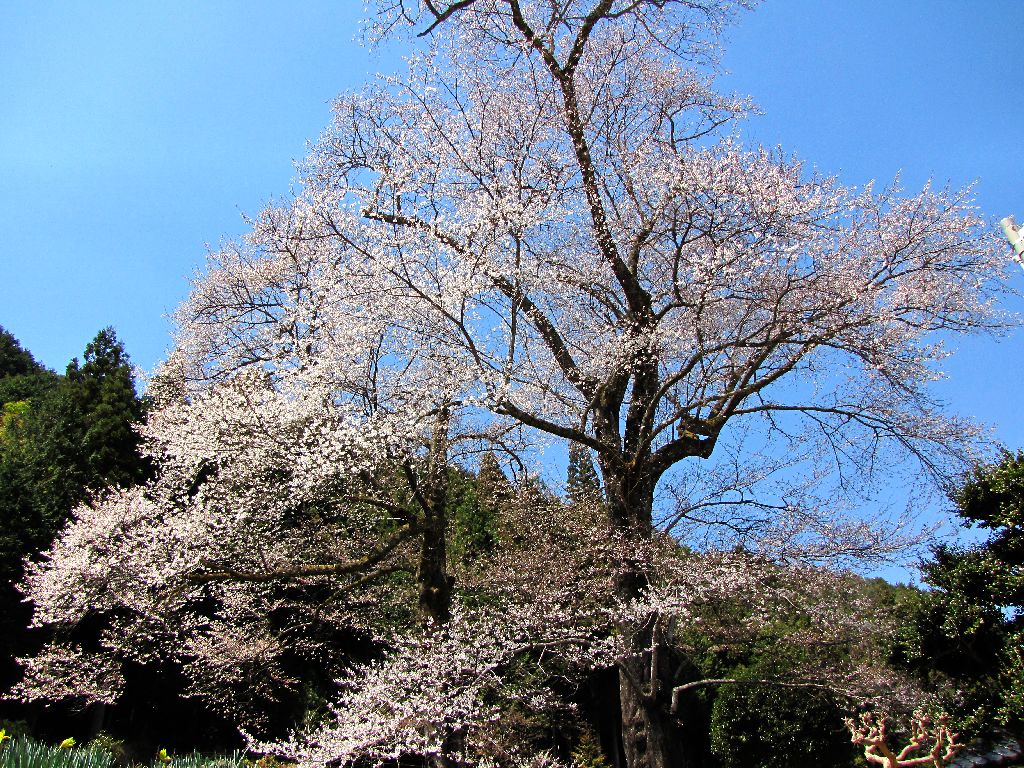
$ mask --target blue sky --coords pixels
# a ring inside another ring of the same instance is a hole
[[[165,317],[186,295],[190,275],[205,262],[205,245],[246,231],[241,215],[290,192],[293,166],[329,119],[329,100],[343,90],[356,88],[376,71],[396,69],[395,57],[369,52],[354,42],[363,2],[242,2],[192,3],[100,1],[16,2],[0,2],[0,254],[3,282],[0,322],[45,363],[59,370],[105,325],[114,325],[136,363],[149,369],[162,357],[169,340]],[[742,128],[749,142],[777,145],[850,184],[890,181],[899,171],[908,190],[930,179],[959,186],[976,179],[980,209],[993,222],[1012,212],[1024,220],[1024,3],[1019,0],[844,0],[768,0],[728,32],[724,85],[753,97],[765,113]],[[999,344],[987,339],[963,342],[939,391],[953,409],[994,425],[997,437],[1010,446],[1024,446],[1024,421],[1016,406],[1024,352],[1024,334],[1017,332]],[[1024,271],[1014,281],[1024,289]]]

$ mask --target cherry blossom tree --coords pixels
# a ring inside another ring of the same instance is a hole
[[[708,459],[746,429],[766,437],[778,456],[799,449],[854,476],[908,454],[938,474],[970,456],[975,429],[942,413],[928,395],[944,353],[937,335],[996,329],[1004,322],[992,304],[1002,289],[1003,255],[964,193],[930,188],[905,196],[897,188],[849,190],[769,150],[744,150],[734,140],[711,137],[749,109],[745,100],[716,93],[701,67],[713,53],[714,35],[738,6],[727,2],[466,0],[446,3],[382,2],[374,33],[385,36],[412,29],[430,40],[411,60],[409,72],[338,99],[334,123],[306,162],[301,208],[317,212],[312,237],[361,252],[392,292],[418,302],[451,355],[476,370],[473,397],[496,414],[596,453],[609,519],[618,531],[643,538],[652,534],[655,490],[672,467]],[[633,681],[649,679],[658,641],[654,625],[636,633],[634,652],[620,669],[624,748],[630,766],[674,765],[668,686],[646,692]],[[625,568],[614,589],[625,602],[643,593],[644,573]]]
[[[573,706],[558,690],[578,686],[592,670],[623,665],[633,656],[630,640],[637,627],[657,623],[663,645],[653,650],[658,672],[711,648],[740,648],[776,625],[804,626],[787,640],[804,648],[808,660],[785,677],[768,680],[700,679],[672,689],[673,712],[686,721],[685,695],[696,688],[734,684],[778,685],[839,691],[855,701],[867,701],[886,687],[891,701],[894,678],[863,663],[840,667],[813,659],[815,649],[870,643],[871,637],[887,630],[887,620],[851,594],[849,579],[826,569],[793,569],[748,554],[688,553],[668,537],[658,536],[643,542],[614,535],[598,509],[574,508],[557,500],[524,494],[505,508],[502,543],[460,579],[461,588],[451,621],[425,634],[395,638],[391,651],[381,662],[358,668],[343,680],[343,692],[327,721],[281,742],[252,745],[307,765],[347,764],[363,760],[377,764],[416,754],[437,765],[503,766],[556,764],[528,723],[574,720]],[[626,605],[614,595],[615,576],[623,561],[634,561],[643,571],[649,587]],[[651,690],[672,675],[656,674],[635,684]]]
[[[241,660],[272,679],[287,638],[315,637],[305,605],[325,627],[371,623],[373,599],[400,603],[389,579],[409,573],[428,630],[407,643],[391,640],[394,656],[356,675],[330,734],[293,741],[296,757],[342,761],[359,752],[378,761],[417,749],[443,761],[453,740],[484,729],[485,701],[515,659],[538,660],[539,649],[558,646],[619,669],[622,748],[630,768],[682,765],[676,723],[682,686],[726,681],[676,681],[664,660],[682,626],[699,624],[701,607],[739,598],[750,629],[790,606],[836,607],[836,585],[817,567],[780,576],[778,563],[878,554],[893,544],[881,528],[835,521],[814,482],[837,469],[845,485],[907,455],[938,476],[973,455],[975,428],[942,412],[927,388],[941,373],[942,335],[999,329],[1004,257],[962,191],[846,188],[771,150],[746,148],[722,133],[751,108],[746,100],[713,90],[716,33],[743,4],[714,0],[380,0],[370,36],[412,41],[408,71],[337,99],[332,123],[302,166],[302,188],[294,202],[267,206],[244,241],[218,251],[180,313],[176,350],[152,383],[157,405],[143,430],[161,475],[146,488],[113,494],[86,509],[27,582],[40,622],[65,622],[99,606],[122,618],[109,640],[126,652],[135,637],[186,651],[198,680],[237,676]],[[463,445],[500,445],[514,455],[526,435],[562,440],[594,454],[601,474],[600,524],[588,516],[592,538],[607,544],[600,576],[586,582],[575,569],[596,561],[548,557],[531,569],[522,555],[489,585],[511,614],[540,597],[552,612],[521,627],[454,602],[445,546],[444,470]],[[677,470],[706,479],[699,500],[684,492],[664,525],[708,520],[701,510],[743,506],[747,487],[711,463],[721,454],[737,459],[737,479],[753,446],[761,447],[757,474],[769,477],[799,456],[812,464],[806,489],[753,503],[774,525],[757,559],[692,561],[683,569],[660,557],[654,494]],[[458,713],[421,697],[391,708],[372,734],[361,712],[435,672],[438,680],[478,681],[451,697]],[[563,596],[587,582],[593,610],[565,616]],[[505,640],[475,659],[452,647],[475,634]],[[286,632],[266,622],[287,604],[293,618]],[[540,588],[510,596],[500,590],[524,580]],[[560,561],[573,576],[538,578]],[[476,666],[444,667],[441,659],[469,658]],[[570,642],[555,629],[588,627]]]
[[[75,511],[75,519],[42,562],[28,565],[25,588],[36,606],[35,623],[71,627],[89,614],[103,614],[112,624],[102,639],[107,651],[86,656],[65,631],[55,646],[26,663],[26,678],[16,691],[19,696],[113,701],[121,681],[116,661],[168,658],[185,664],[194,692],[247,723],[262,705],[293,693],[299,682],[289,675],[287,659],[298,657],[330,677],[346,662],[343,640],[355,632],[379,636],[389,610],[417,614],[419,622],[445,623],[452,607],[447,553],[446,476],[456,452],[485,440],[499,444],[513,438],[497,424],[476,425],[451,403],[462,376],[456,362],[404,346],[423,337],[410,326],[402,328],[397,305],[369,301],[356,272],[321,251],[297,250],[302,241],[292,236],[278,240],[252,240],[212,256],[209,269],[177,316],[181,333],[174,353],[149,385],[154,407],[142,430],[147,451],[160,471],[152,483],[114,490]],[[63,670],[73,666],[92,683],[69,685]]]

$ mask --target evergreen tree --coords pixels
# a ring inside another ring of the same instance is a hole
[[[894,652],[896,661],[933,682],[946,683],[958,691],[954,705],[968,730],[988,731],[996,721],[1018,733],[1024,732],[1024,651],[1024,535],[1024,452],[1006,453],[998,463],[977,468],[969,481],[952,495],[960,516],[968,525],[992,531],[987,541],[971,547],[942,545],[934,551],[934,560],[924,566],[925,579],[933,590],[920,594],[911,621],[905,625]]]
[[[601,498],[601,486],[588,449],[581,445],[574,443],[569,446],[566,490],[568,498],[573,504],[581,504],[595,501]]]
[[[51,388],[59,381],[59,377],[37,362],[29,352],[23,349],[15,337],[0,326],[0,404],[30,399]]]
[[[483,504],[495,514],[499,513],[502,506],[508,503],[515,496],[515,491],[501,467],[493,452],[487,451],[481,456],[476,482],[477,494]]]
[[[449,519],[451,523],[451,553],[464,565],[468,565],[479,556],[491,552],[501,537],[501,521],[516,492],[503,471],[493,451],[486,451],[480,458],[476,476],[455,466],[449,469]]]
[[[146,473],[145,465],[138,453],[139,438],[132,425],[141,421],[144,413],[144,404],[135,391],[130,360],[112,328],[108,327],[101,330],[85,349],[84,363],[80,366],[76,357],[68,366],[66,376],[82,417],[84,429],[81,446],[83,464],[88,476],[88,486],[125,485],[140,481]]]
[[[45,370],[33,357],[28,351],[24,350],[14,336],[0,326],[0,379],[4,379],[9,377],[41,372]]]
[[[11,585],[21,573],[21,560],[28,553],[48,542],[40,502],[45,500],[53,489],[38,489],[32,470],[34,463],[33,457],[39,450],[37,436],[39,422],[49,410],[61,378],[37,362],[8,331],[0,327],[0,592],[13,590]]]
[[[48,543],[48,530],[39,501],[46,498],[34,481],[31,456],[35,448],[31,435],[41,412],[59,382],[59,378],[39,364],[8,331],[0,329],[0,660],[0,691],[14,681],[16,674],[13,659],[16,652],[24,649],[23,642],[31,613],[14,586],[21,579],[23,558]]]
[[[74,359],[63,378],[38,363],[10,333],[0,328],[0,660],[0,690],[6,689],[19,676],[12,659],[32,646],[26,629],[32,614],[16,588],[22,577],[24,560],[48,547],[77,504],[109,484],[130,484],[144,478],[148,469],[137,453],[138,437],[131,426],[142,419],[144,404],[135,391],[128,357],[111,327],[102,330],[86,347],[82,366]]]
[[[449,533],[450,540],[449,551],[455,559],[465,565],[469,564],[481,555],[491,550],[495,542],[496,530],[496,520],[493,510],[481,499],[477,479],[467,471],[457,467],[450,467],[448,471],[448,517],[451,529]]]

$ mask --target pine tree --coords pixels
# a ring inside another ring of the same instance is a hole
[[[570,444],[569,451],[566,490],[569,501],[574,504],[593,503],[601,498],[601,486],[588,449],[578,444]]]
[[[81,448],[84,468],[88,476],[88,486],[95,488],[110,485],[129,485],[142,479],[146,473],[146,466],[138,452],[139,437],[133,428],[144,416],[144,404],[135,391],[130,361],[123,345],[117,338],[113,328],[106,327],[85,348],[84,363],[80,366],[76,357],[68,366],[66,377],[82,416],[84,429]]]

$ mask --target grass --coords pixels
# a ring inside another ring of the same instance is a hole
[[[7,742],[0,750],[0,768],[112,768],[114,759],[110,752],[97,748],[62,748],[41,743],[20,737]]]
[[[157,764],[171,768],[247,768],[253,764],[244,758],[243,753],[237,751],[228,755],[216,756],[202,755],[198,753],[172,757],[169,763],[161,763]]]
[[[116,768],[115,756],[108,749],[93,745],[65,748],[40,743],[23,737],[8,740],[0,749],[0,768]],[[136,765],[131,768],[245,768],[251,764],[245,760],[243,753],[237,751],[228,755],[212,756],[195,753],[171,757],[167,760],[154,759],[147,765]]]

